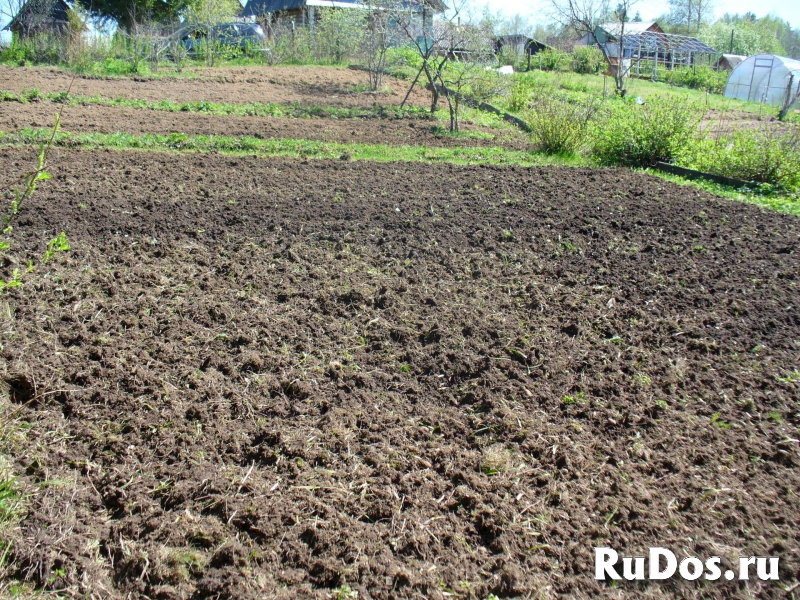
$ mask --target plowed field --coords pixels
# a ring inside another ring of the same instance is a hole
[[[24,285],[1,292],[4,469],[24,493],[23,515],[0,533],[7,542],[3,581],[70,596],[101,598],[490,598],[785,597],[800,576],[800,319],[799,315],[800,221],[627,170],[471,166],[284,159],[200,153],[55,149],[49,158],[50,174],[14,222],[11,250],[3,254],[3,277],[42,255],[47,241],[64,230],[72,247],[22,276]],[[652,546],[669,548],[679,556],[722,557],[722,569],[736,569],[739,556],[778,556],[781,581],[599,582],[594,579],[595,546],[643,557]],[[206,133],[225,127],[288,129],[322,137],[326,121],[170,117]],[[387,144],[410,129],[420,145],[432,140],[404,122],[354,121],[335,124],[333,136],[346,137],[349,126]],[[84,126],[109,127],[143,132],[149,112],[85,108]],[[0,188],[35,164],[31,148],[0,147]],[[3,121],[39,119],[39,109],[5,102]]]
[[[469,595],[595,595],[606,589],[592,580],[592,547],[600,542],[637,552],[651,545],[676,546],[698,555],[781,554],[783,576],[796,577],[798,457],[796,441],[797,384],[782,381],[797,365],[799,326],[796,310],[797,219],[687,194],[685,189],[621,171],[465,168],[77,152],[53,157],[55,180],[29,206],[17,225],[24,247],[64,229],[74,247],[12,294],[3,350],[4,372],[30,429],[17,460],[31,482],[64,481],[35,495],[15,553],[24,573],[43,582],[152,597],[327,596],[345,583],[365,597],[440,597],[448,588]],[[701,592],[722,597],[734,589],[726,583]],[[21,153],[3,151],[3,164],[14,165]],[[672,595],[669,585],[648,592]]]

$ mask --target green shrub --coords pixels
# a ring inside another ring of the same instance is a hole
[[[656,96],[650,98],[646,104],[640,105],[633,101],[619,99],[607,105],[606,114],[595,122],[591,134],[591,153],[600,164],[607,165],[649,166],[658,161],[669,161],[675,156],[681,153],[698,138],[698,125],[704,114],[702,107],[682,99]]]
[[[602,52],[597,48],[593,46],[587,46],[585,47],[576,47],[573,52],[571,65],[571,69],[575,72],[581,74],[599,74],[605,63]]]
[[[561,70],[566,63],[567,55],[556,50],[548,48],[536,54],[532,60],[532,65],[538,66],[539,69],[547,71]]]
[[[678,162],[683,166],[719,175],[768,184],[791,190],[800,190],[800,130],[795,126],[785,126],[774,124],[764,124],[761,128],[737,131],[731,136],[721,137],[717,139],[703,139],[688,147],[682,152]]]
[[[590,98],[581,102],[571,102],[563,98],[547,94],[543,94],[536,97],[530,105],[530,110],[525,114],[532,131],[532,138],[537,149],[547,154],[575,154],[584,143],[589,123],[596,113],[598,106],[596,101]]]
[[[402,79],[413,79],[416,75],[422,65],[422,58],[417,50],[407,46],[401,47],[391,47],[386,50],[386,63],[385,72],[393,76]]]
[[[694,89],[701,89],[710,91],[719,94],[723,93],[727,80],[728,73],[723,71],[719,72],[714,70],[707,66],[699,66],[695,67],[677,67],[672,70],[667,70],[663,72],[663,79],[668,83]]]
[[[507,103],[506,104],[508,110],[512,112],[520,112],[527,109],[531,100],[531,96],[533,91],[533,87],[530,81],[522,79],[518,79],[517,83],[512,88],[509,94]]]

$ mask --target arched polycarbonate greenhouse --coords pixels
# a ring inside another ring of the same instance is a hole
[[[727,82],[724,97],[763,103],[774,106],[782,106],[788,98],[797,97],[800,89],[800,61],[775,55],[765,54],[760,54],[749,57],[740,63],[732,72]]]

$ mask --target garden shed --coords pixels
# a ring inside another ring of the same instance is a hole
[[[747,58],[748,56],[723,53],[717,62],[715,68],[718,70],[726,70],[731,71]]]
[[[725,97],[730,98],[764,103],[773,106],[782,106],[790,98],[794,97],[796,105],[798,92],[800,88],[800,61],[781,56],[766,54],[758,54],[747,58],[738,65],[729,76],[724,93]]]
[[[21,7],[9,24],[4,28],[23,39],[42,33],[47,33],[55,35],[63,35],[69,28],[69,20],[70,6],[63,0],[27,0]]]

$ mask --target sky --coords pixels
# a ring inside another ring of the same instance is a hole
[[[726,13],[741,13],[752,12],[761,17],[772,14],[791,24],[794,29],[800,28],[800,1],[796,0],[721,0],[714,0],[715,17],[719,17]],[[508,16],[519,14],[530,20],[534,24],[547,22],[550,4],[549,0],[472,0],[473,6],[482,8],[488,5],[491,12],[502,12]],[[654,20],[669,10],[667,0],[640,0],[631,8],[634,12],[638,10],[644,20]]]
[[[772,14],[790,23],[793,28],[800,29],[800,0],[730,0],[714,0],[714,17],[719,17],[726,13],[740,13],[753,12],[759,17]],[[492,13],[501,12],[508,16],[519,14],[526,18],[533,25],[544,24],[550,20],[550,0],[469,0],[472,10],[478,14],[487,6]],[[644,20],[654,20],[668,11],[668,0],[639,0],[632,7],[632,11],[639,11]],[[5,26],[6,17],[2,15],[7,10],[0,10],[1,19],[0,27]],[[0,36],[0,42],[7,42],[8,32],[2,32]],[[8,0],[0,0],[0,8],[6,8]]]

